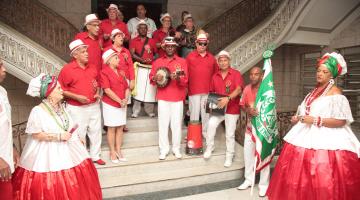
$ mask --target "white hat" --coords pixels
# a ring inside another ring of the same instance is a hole
[[[169,17],[171,21],[171,19],[172,19],[170,14],[168,13],[163,13],[165,14],[161,14],[160,17],[160,21],[161,23],[163,19],[167,17]]]
[[[196,41],[196,42],[201,41],[207,42],[208,40],[207,36],[205,36],[207,35],[202,33],[198,35]]]
[[[227,51],[223,50],[221,51],[220,51],[217,57],[217,59],[221,58],[222,57],[228,57],[226,58],[231,59],[230,55]]]
[[[108,13],[110,9],[116,9],[114,10],[119,11],[118,6],[115,4],[110,4],[108,8],[106,10]]]
[[[79,48],[84,46],[87,47],[89,46],[85,44],[84,44],[82,40],[78,39],[77,39],[73,41],[69,44],[70,54],[71,57],[73,53],[73,52]]]
[[[90,23],[91,22],[95,21],[100,22],[100,21],[95,14],[88,14],[87,16],[86,14],[85,21],[84,25],[86,25]]]
[[[167,36],[169,37],[165,37],[163,40],[164,45],[176,45],[177,47],[178,44],[176,42],[174,37],[173,37]]]
[[[103,62],[103,63],[107,63],[107,61],[113,56],[118,54],[112,49],[108,49],[108,50],[104,52],[102,56]]]
[[[125,34],[119,29],[116,29],[112,30],[110,38],[112,39],[110,40],[114,40],[114,39],[117,34],[121,34],[123,38],[124,36],[125,38]]]
[[[30,80],[30,81],[26,94],[33,97],[40,97],[41,81],[42,77],[46,75],[43,73],[41,73],[41,74],[34,78]]]
[[[138,30],[139,25],[143,24],[147,26],[148,28],[148,25],[145,20],[140,20],[137,25],[136,27]]]
[[[190,14],[186,14],[183,19],[183,21],[184,23],[187,19],[192,18],[193,18],[191,14],[189,13]]]

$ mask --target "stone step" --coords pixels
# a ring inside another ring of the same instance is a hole
[[[145,148],[137,153],[137,158],[130,156],[126,157],[130,160],[126,163],[122,163],[118,166],[110,165],[102,167],[98,167],[98,171],[103,192],[104,198],[118,197],[165,190],[173,189],[216,182],[236,179],[241,177],[242,172],[241,170],[244,166],[242,157],[243,151],[241,145],[236,145],[236,155],[232,166],[228,168],[223,167],[225,156],[225,149],[220,147],[215,151],[213,156],[207,161],[200,156],[185,156],[181,159],[176,159],[171,155],[164,161],[159,161],[157,157],[156,149],[150,149]],[[149,154],[142,155],[141,153],[149,150]]]
[[[152,131],[157,131],[158,129],[158,118],[156,117],[152,118],[145,116],[140,116],[137,118],[127,118],[127,122],[126,125],[132,133],[133,132],[137,132]]]

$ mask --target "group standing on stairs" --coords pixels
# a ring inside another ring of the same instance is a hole
[[[206,149],[203,156],[205,160],[210,159],[215,148],[214,138],[219,124],[225,122],[226,153],[223,167],[231,167],[235,153],[235,131],[241,110],[246,111],[248,123],[244,141],[245,180],[237,189],[244,190],[253,185],[254,147],[250,125],[250,118],[259,114],[254,107],[257,92],[263,76],[263,70],[257,66],[250,69],[250,84],[244,87],[244,81],[240,72],[230,66],[231,58],[229,53],[223,50],[215,57],[208,51],[209,35],[201,29],[196,29],[192,15],[188,13],[183,14],[182,24],[175,30],[172,26],[172,16],[167,12],[160,16],[161,27],[157,29],[153,20],[147,17],[144,5],[137,5],[137,17],[133,18],[126,24],[119,18],[122,14],[117,5],[111,3],[107,9],[108,19],[100,20],[94,13],[85,16],[84,31],[76,35],[73,41],[69,44],[72,60],[63,67],[58,77],[42,74],[32,79],[27,90],[27,95],[41,98],[41,103],[32,109],[25,132],[29,135],[20,158],[12,144],[11,117],[11,109],[5,89],[0,86],[0,199],[103,199],[97,172],[94,163],[98,165],[107,165],[101,157],[102,128],[106,126],[110,161],[115,164],[128,161],[122,151],[122,143],[126,126],[128,105],[133,103],[131,118],[138,118],[143,102],[145,111],[150,118],[158,114],[159,140],[159,160],[165,160],[171,151],[177,159],[182,159],[181,138],[184,105],[188,96],[190,117],[191,122],[201,121],[202,129],[200,133],[206,142]],[[353,121],[348,102],[331,80],[340,74],[346,73],[346,64],[340,54],[330,54],[324,56],[317,66],[317,87],[305,99],[300,108],[300,112],[291,119],[295,125],[285,139],[286,142],[269,187],[270,167],[265,167],[261,172],[259,186],[259,197],[268,194],[270,199],[345,199],[355,199],[360,196],[360,145],[348,125]],[[219,95],[216,107],[223,110],[223,115],[214,115],[207,112],[207,101],[209,94]],[[144,91],[144,98],[154,98],[154,101],[132,99],[131,96],[139,95],[140,91]],[[0,84],[5,77],[5,67],[0,59]],[[169,126],[172,134],[171,149],[168,134]],[[89,154],[86,148],[86,135],[89,140]],[[154,111],[157,102],[157,112]]]

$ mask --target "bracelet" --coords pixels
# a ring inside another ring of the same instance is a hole
[[[63,141],[61,139],[61,132],[59,135],[59,141]]]
[[[318,118],[313,118],[313,123],[311,123],[315,126],[317,126],[318,120]]]
[[[319,115],[317,118],[317,121],[316,126],[318,126],[319,128],[320,124],[321,119]]]
[[[323,118],[318,117],[320,118],[319,126],[318,124],[319,127],[323,126]]]
[[[301,122],[304,123],[304,116],[301,116],[300,119]]]

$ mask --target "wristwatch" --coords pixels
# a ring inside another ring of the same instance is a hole
[[[229,97],[228,95],[227,97],[230,102],[231,98],[230,95]]]

